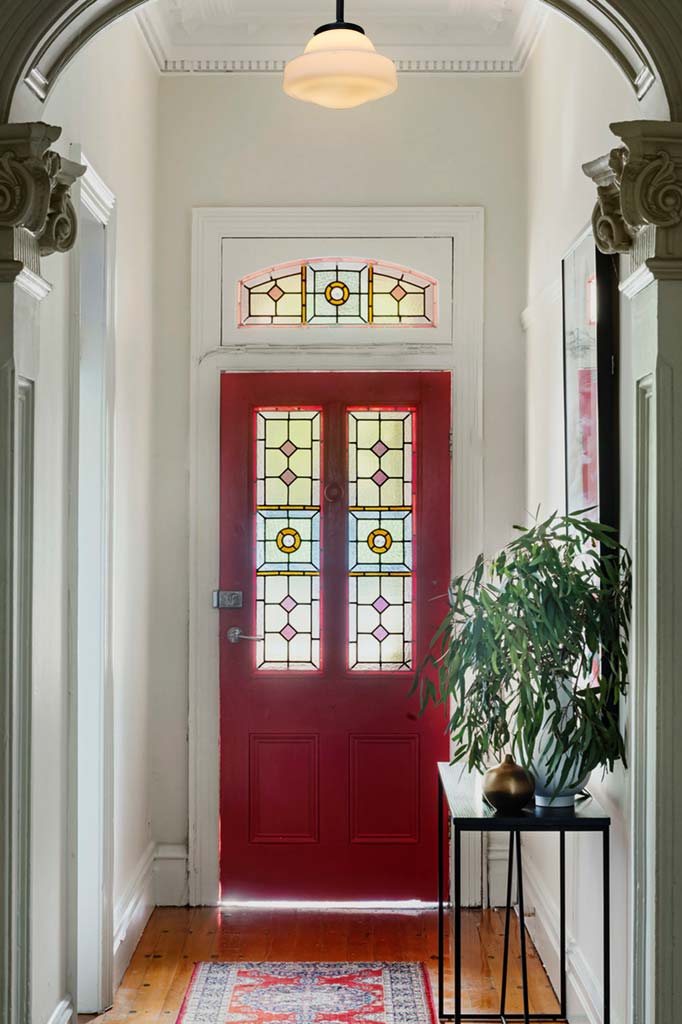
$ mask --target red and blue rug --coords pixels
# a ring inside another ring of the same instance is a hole
[[[437,1024],[428,974],[424,965],[415,963],[216,963],[197,963],[177,1024]]]

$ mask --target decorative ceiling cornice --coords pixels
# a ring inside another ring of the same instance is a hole
[[[546,13],[536,2],[520,10],[518,3],[512,8],[509,0],[487,0],[487,6],[471,4],[469,0],[458,0],[458,5],[451,2],[449,19],[434,15],[435,6],[417,17],[416,8],[404,6],[389,19],[377,15],[369,31],[375,41],[395,62],[400,73],[475,74],[513,74],[521,72],[545,21]],[[294,28],[295,43],[280,37],[286,24],[282,17],[273,25],[273,19],[251,13],[247,27],[243,18],[230,14],[231,6],[223,0],[195,0],[193,5],[174,5],[173,0],[140,9],[138,19],[160,72],[171,74],[194,73],[281,73],[287,61],[297,54],[300,44]],[[464,43],[456,41],[458,33],[452,29],[446,34],[441,23],[449,20],[455,28],[461,23],[458,19],[465,19],[468,34]],[[414,24],[419,23],[421,31],[415,36]],[[307,20],[298,33],[305,35]],[[222,17],[219,30],[213,20]]]
[[[38,120],[42,103],[61,71],[89,39],[113,20],[141,5],[142,0],[4,0],[0,6],[0,120]],[[542,0],[548,5],[576,21],[611,53],[626,73],[640,97],[648,92],[651,81],[656,79],[665,91],[672,119],[682,120],[682,23],[678,0]]]

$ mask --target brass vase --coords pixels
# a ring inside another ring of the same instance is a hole
[[[483,781],[483,793],[490,804],[499,812],[506,815],[518,815],[533,797],[535,790],[535,783],[533,778],[525,769],[514,762],[512,756],[508,754],[501,765],[489,770],[485,775]]]

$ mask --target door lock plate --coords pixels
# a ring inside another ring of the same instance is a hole
[[[243,606],[243,591],[225,591],[215,590],[212,596],[212,606],[216,609],[241,609]]]

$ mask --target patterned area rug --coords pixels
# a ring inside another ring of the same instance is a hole
[[[428,974],[424,965],[415,963],[216,963],[197,963],[178,1021],[184,1024],[437,1024]]]

